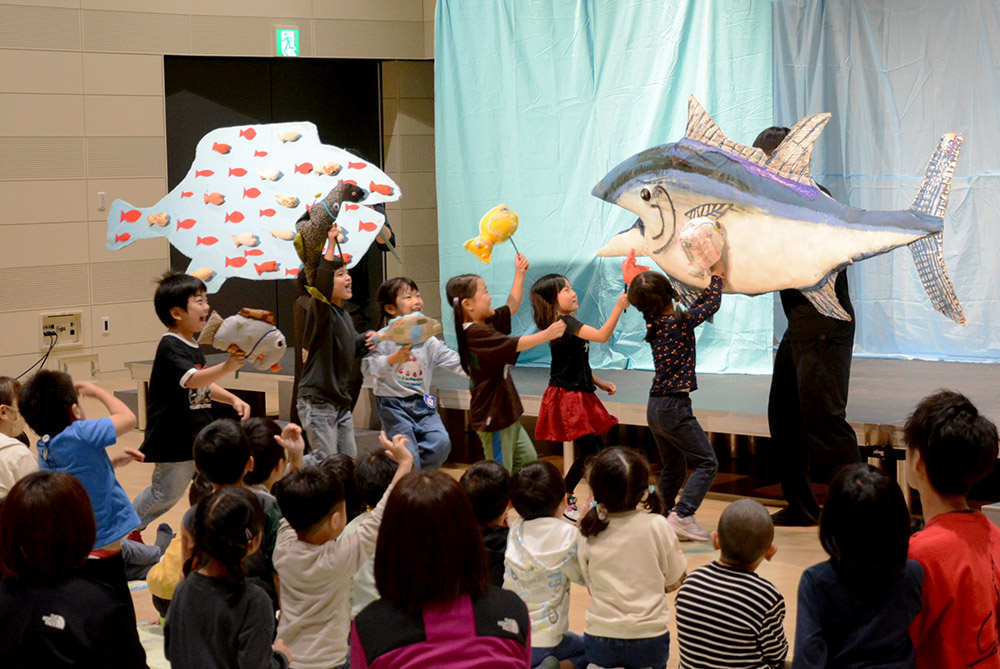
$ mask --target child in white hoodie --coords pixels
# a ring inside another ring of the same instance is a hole
[[[522,467],[513,477],[511,501],[520,516],[511,524],[506,551],[504,587],[518,594],[527,605],[531,623],[532,667],[536,667],[548,657],[558,658],[562,667],[584,667],[588,666],[582,637],[568,630],[568,619],[570,582],[583,583],[577,555],[577,547],[580,535],[576,526],[561,519],[567,507],[565,485],[559,470],[549,462],[538,460]]]
[[[19,479],[38,469],[36,456],[30,451],[26,444],[19,439],[25,428],[25,420],[18,408],[17,399],[21,384],[15,379],[8,377],[0,377],[0,498],[1,500]]]

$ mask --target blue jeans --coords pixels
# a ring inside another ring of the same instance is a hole
[[[357,453],[354,435],[353,418],[350,408],[340,408],[333,404],[317,398],[307,397],[298,397],[296,405],[302,426],[305,432],[312,450],[305,458],[306,464],[316,464],[336,453],[342,453],[356,459]]]
[[[537,667],[546,657],[553,656],[560,660],[570,660],[577,668],[584,669],[588,666],[588,660],[584,650],[584,639],[579,635],[567,630],[557,646],[551,647],[532,647],[531,656],[531,667]]]
[[[665,511],[675,510],[679,516],[690,516],[694,515],[715,479],[718,467],[717,458],[704,431],[693,414],[689,393],[676,393],[666,396],[650,396],[647,408],[647,422],[652,433],[663,465],[663,469],[658,486],[665,505]],[[683,484],[689,467],[693,470],[679,500],[674,507],[677,494]]]
[[[621,667],[625,669],[665,669],[669,653],[669,632],[657,637],[634,639],[621,639],[584,635],[584,646],[588,661],[601,667]]]
[[[375,406],[386,434],[390,439],[397,434],[404,434],[409,440],[407,447],[413,455],[413,470],[428,468],[434,469],[440,468],[451,452],[451,441],[438,413],[427,405],[422,396],[413,396],[406,398],[384,397],[375,396]]]
[[[195,466],[193,460],[176,462],[156,462],[152,476],[151,485],[138,494],[134,499],[132,503],[141,521],[138,529],[144,529],[150,523],[172,508],[181,498],[184,494],[195,473]]]

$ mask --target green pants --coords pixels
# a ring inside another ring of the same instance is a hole
[[[518,420],[507,427],[495,432],[476,432],[483,446],[486,459],[496,461],[503,465],[512,475],[525,465],[537,459],[537,453],[528,434]]]

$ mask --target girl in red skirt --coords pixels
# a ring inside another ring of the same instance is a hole
[[[530,290],[535,324],[543,330],[557,320],[565,321],[566,329],[563,336],[550,342],[552,360],[549,385],[543,395],[536,428],[536,439],[551,441],[573,441],[577,457],[566,476],[566,487],[571,495],[581,477],[586,458],[599,452],[603,445],[600,435],[618,423],[618,419],[610,415],[596,395],[597,387],[613,396],[617,389],[614,383],[602,380],[592,373],[589,361],[589,342],[607,342],[615,328],[622,313],[629,303],[625,293],[619,297],[608,319],[600,329],[583,324],[573,316],[579,307],[576,294],[567,278],[557,274],[549,274],[536,281]]]

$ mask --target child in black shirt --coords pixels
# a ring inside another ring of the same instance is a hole
[[[144,453],[146,462],[155,462],[151,485],[136,496],[132,503],[141,520],[139,531],[174,506],[183,495],[194,474],[192,447],[195,437],[202,428],[212,421],[210,410],[212,400],[232,405],[242,420],[249,417],[250,406],[215,383],[226,375],[239,369],[245,360],[242,352],[232,353],[225,362],[206,368],[206,359],[194,336],[203,329],[210,310],[205,285],[200,279],[186,274],[168,273],[160,281],[154,299],[156,314],[168,329],[158,344],[149,383],[148,422],[140,451]],[[142,540],[131,534],[130,539]]]
[[[602,446],[600,435],[618,423],[618,419],[609,414],[594,392],[598,388],[613,396],[617,389],[615,384],[598,378],[591,370],[589,359],[590,342],[608,342],[628,302],[627,295],[623,293],[617,300],[608,319],[600,329],[583,324],[573,316],[579,307],[577,296],[568,279],[560,274],[549,274],[536,281],[530,290],[535,323],[541,331],[559,319],[566,324],[565,334],[549,342],[551,357],[550,382],[542,398],[535,434],[536,439],[551,441],[574,441],[579,456],[573,463],[566,475],[566,490],[571,496],[581,477],[586,456],[595,455]],[[575,503],[571,503],[570,512],[576,512]]]

